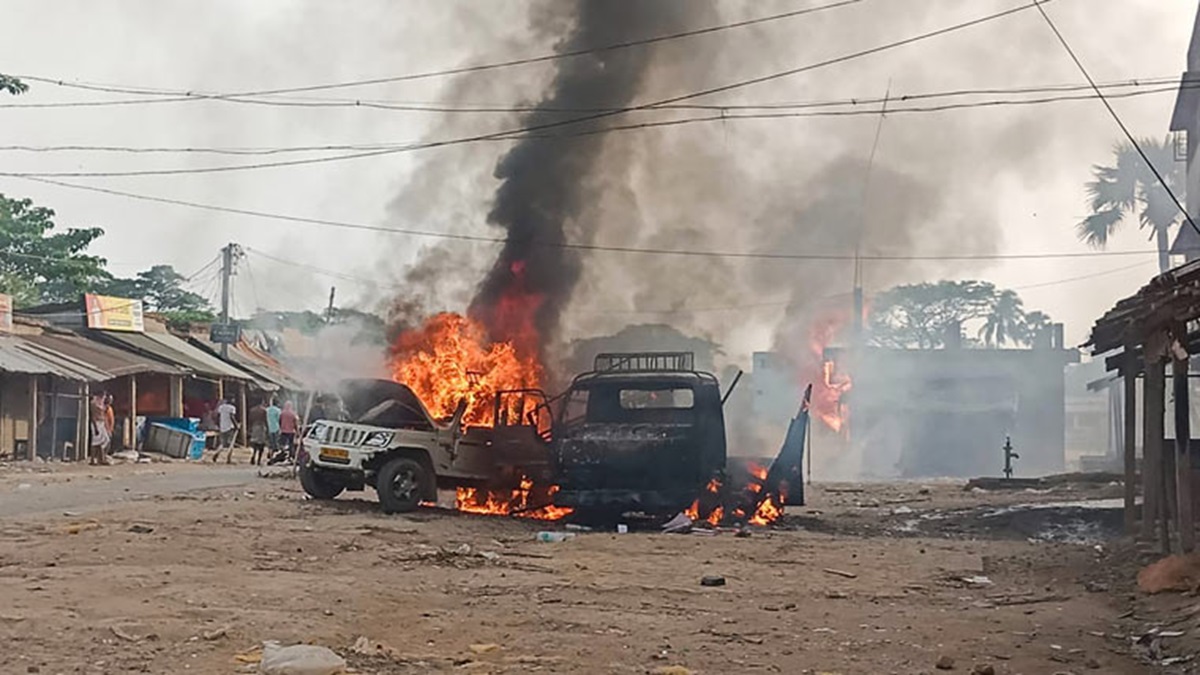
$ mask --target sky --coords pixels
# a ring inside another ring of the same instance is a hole
[[[1074,225],[1088,211],[1083,187],[1094,164],[1106,162],[1121,133],[1096,99],[1039,106],[889,116],[880,129],[877,116],[759,120],[629,132],[616,141],[604,176],[626,181],[656,238],[610,226],[594,236],[607,244],[669,242],[670,246],[761,250],[764,243],[730,234],[761,190],[804,204],[844,160],[865,163],[879,131],[876,165],[935,187],[929,218],[945,223],[906,243],[908,252],[1034,254],[1090,251],[1075,238]],[[361,0],[351,3],[281,0],[184,2],[177,0],[0,0],[0,72],[69,82],[210,93],[263,90],[401,75],[548,53],[566,27],[543,20],[550,0]],[[401,144],[519,126],[517,114],[454,114],[339,107],[245,105],[215,100],[46,108],[45,103],[113,101],[147,96],[86,91],[31,80],[28,94],[0,101],[0,172],[41,173],[193,168],[328,155],[338,152],[240,156],[184,152],[27,151],[12,146],[112,146],[124,148],[264,148]],[[236,242],[249,250],[235,282],[235,311],[322,308],[334,284],[339,303],[377,310],[405,292],[405,270],[428,252],[431,240],[410,235],[286,222],[143,201],[0,176],[0,194],[29,197],[56,210],[61,226],[101,226],[107,233],[94,247],[120,276],[163,262],[196,276],[195,290],[216,299],[211,263],[225,243]],[[485,217],[495,186],[492,171],[508,144],[483,143],[313,164],[232,172],[120,177],[62,177],[79,185],[307,218],[382,227],[496,236]],[[873,97],[965,88],[1079,84],[1083,79],[1036,13],[1027,12],[963,32],[707,99],[729,104]],[[864,0],[855,6],[664,47],[636,100],[653,100],[802,65],[1020,4],[1020,0]],[[655,267],[648,258],[595,253],[567,330],[577,336],[617,329],[623,321],[671,319],[643,311],[680,305],[719,311],[688,316],[698,330],[719,336],[734,361],[771,346],[779,309],[793,294],[770,291],[819,273],[848,288],[850,264],[793,262],[774,267],[769,281],[729,285],[736,290],[648,300],[642,291],[600,296],[601,282]],[[891,271],[887,262],[866,263],[867,291],[898,281],[980,277],[1020,291],[1029,309],[1041,309],[1065,324],[1068,343],[1083,343],[1094,319],[1153,275],[1156,258],[1147,255],[983,261]],[[1056,0],[1046,6],[1095,78],[1103,82],[1178,76],[1183,69],[1197,4],[1179,0]],[[290,95],[289,101],[380,101],[422,104],[456,101],[510,106],[537,102],[554,73],[551,63],[488,72]],[[444,309],[461,310],[462,290],[483,275],[492,248],[466,245],[446,249]],[[1120,116],[1138,137],[1165,137],[1175,96],[1162,93],[1113,101]],[[817,0],[717,0],[699,26],[819,4]],[[866,251],[885,246],[892,192],[867,197]],[[1108,252],[1149,251],[1152,247],[1134,221],[1109,243]],[[679,187],[683,180],[738,192],[717,206]],[[728,261],[697,274],[745,277],[757,261]],[[705,221],[705,212],[721,214],[694,237],[670,234],[671,223]],[[622,204],[609,191],[595,218],[620,220]]]

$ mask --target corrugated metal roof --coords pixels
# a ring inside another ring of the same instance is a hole
[[[187,374],[184,370],[157,360],[75,335],[54,334],[27,335],[20,338],[33,344],[71,359],[106,375],[106,379],[144,373],[177,374]]]
[[[307,386],[272,357],[255,349],[243,340],[229,347],[228,354],[229,361],[252,374],[258,382],[260,387],[266,390],[285,389],[296,391],[306,390]],[[194,344],[215,354],[219,353],[219,346],[200,336],[193,334],[188,340]]]
[[[139,333],[93,332],[95,337],[123,349],[131,350],[139,354],[187,369],[197,375],[215,378],[224,378],[240,380],[252,380],[246,373],[195,347],[187,342],[168,333]]]
[[[5,372],[38,375],[47,374],[70,380],[96,382],[108,379],[106,374],[65,356],[39,347],[18,337],[0,337],[0,371]]]

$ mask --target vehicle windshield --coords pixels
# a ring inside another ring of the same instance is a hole
[[[592,423],[650,423],[689,424],[694,421],[695,392],[691,385],[677,382],[619,382],[595,382],[571,391],[565,401],[562,419],[566,428],[582,422]]]

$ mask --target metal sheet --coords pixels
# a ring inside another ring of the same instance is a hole
[[[56,353],[104,374],[106,379],[145,373],[155,373],[172,375],[187,374],[183,369],[146,357],[76,335],[56,334],[48,334],[22,336],[21,338],[45,350]]]
[[[98,338],[121,348],[132,350],[140,354],[182,367],[200,376],[250,381],[251,377],[244,372],[193,346],[187,342],[168,333],[104,333],[96,335]]]
[[[50,375],[76,381],[101,381],[107,378],[105,374],[89,367],[85,364],[73,361],[63,356],[42,349],[17,337],[0,337],[0,372],[20,373],[34,375]]]

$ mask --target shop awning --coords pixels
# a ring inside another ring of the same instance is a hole
[[[200,377],[216,379],[229,379],[246,381],[252,379],[247,373],[196,347],[186,341],[171,334],[151,332],[141,333],[124,333],[92,331],[91,335],[97,339],[126,350],[183,368]]]
[[[50,375],[65,379],[82,382],[99,382],[110,378],[107,374],[93,368],[82,362],[44,348],[15,336],[0,338],[0,372],[17,373],[32,375]]]
[[[59,354],[105,375],[105,379],[148,373],[172,375],[187,374],[183,369],[157,360],[76,335],[49,333],[39,335],[24,335],[20,338],[47,351]]]

